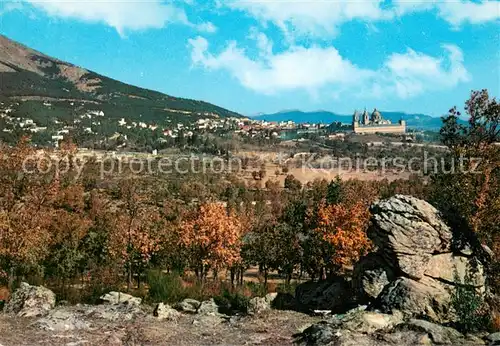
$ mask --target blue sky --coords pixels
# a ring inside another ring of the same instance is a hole
[[[314,110],[323,109],[341,113],[350,113],[356,108],[377,108],[385,110],[424,113],[437,116],[444,114],[454,104],[461,108],[471,89],[487,88],[493,96],[500,96],[500,2],[488,0],[306,0],[181,0],[175,1],[28,0],[24,1],[2,1],[0,8],[0,33],[47,54],[128,83],[161,91],[171,95],[204,100],[247,115],[291,109]]]

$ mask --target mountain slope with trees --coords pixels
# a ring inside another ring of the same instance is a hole
[[[52,109],[57,109],[64,106],[58,102],[64,103],[68,101],[80,103],[73,109],[76,113],[79,107],[85,107],[90,104],[99,106],[110,117],[114,118],[123,117],[133,120],[145,119],[159,122],[165,119],[188,117],[197,118],[208,114],[223,117],[241,117],[239,114],[206,102],[175,97],[158,92],[126,84],[74,65],[59,60],[38,52],[0,35],[0,101],[5,103],[10,100],[39,102],[48,101],[52,102]]]

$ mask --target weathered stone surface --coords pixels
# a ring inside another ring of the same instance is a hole
[[[461,256],[456,256],[450,253],[436,255],[431,257],[425,269],[424,274],[429,277],[447,282],[452,285],[454,285],[457,278],[460,283],[464,284],[466,281],[465,279],[468,273],[472,273],[472,282],[467,283],[477,287],[481,287],[485,285],[485,279],[483,267],[479,264],[474,264],[472,259]],[[473,270],[473,265],[476,268]]]
[[[173,306],[176,310],[188,313],[196,313],[201,304],[200,302],[194,299],[185,299],[182,301],[177,303]]]
[[[383,257],[380,253],[371,253],[364,257],[355,265],[352,282],[353,288],[357,296],[358,303],[364,304],[373,301],[382,291],[387,284],[395,279],[395,275],[393,269],[388,265]]]
[[[301,333],[296,335],[296,342],[300,344],[315,345],[344,345],[348,346],[361,345],[372,346],[379,345],[389,345],[390,343],[382,341],[378,336],[382,333],[390,332],[396,326],[402,323],[404,316],[400,313],[396,313],[392,315],[366,311],[362,308],[357,308],[347,312],[345,315],[335,315],[328,320],[313,325],[306,329]]]
[[[209,315],[216,316],[220,315],[219,312],[219,308],[217,304],[215,302],[213,298],[209,299],[211,300],[204,301],[202,302],[197,310],[197,314],[200,315]]]
[[[66,307],[61,307],[50,311],[48,315],[34,322],[34,325],[39,328],[44,330],[51,331],[60,332],[76,330],[84,330],[90,328],[90,323],[86,321],[83,314]]]
[[[377,253],[367,256],[356,265],[353,280],[353,287],[356,291],[360,302],[373,302],[372,308],[378,308],[383,312],[388,313],[395,309],[402,311],[408,317],[426,316],[430,320],[440,323],[454,321],[455,317],[450,306],[451,292],[455,289],[456,281],[473,285],[480,292],[484,292],[485,278],[484,271],[471,247],[464,246],[462,251],[456,248],[458,243],[453,237],[453,233],[441,218],[439,212],[427,202],[408,196],[398,195],[389,199],[377,202],[370,208],[373,214],[368,235],[378,248]],[[466,282],[466,277],[472,277],[472,282]]]
[[[438,212],[433,206],[426,202],[410,196],[397,195],[392,198],[375,203],[371,208],[372,216],[372,226],[369,231],[369,236],[384,256],[388,259],[388,263],[394,263],[397,269],[409,277],[417,280],[423,277],[427,264],[433,254],[450,252],[451,247],[452,233],[450,229],[440,217]]]
[[[423,320],[411,319],[400,328],[404,328],[416,331],[421,331],[427,333],[433,343],[438,344],[456,344],[464,340],[464,336],[456,330],[452,328],[446,327]]]
[[[56,297],[52,291],[42,286],[32,286],[27,283],[23,282],[10,298],[10,299],[4,308],[4,312],[16,314],[21,317],[34,317],[47,315],[49,311],[55,307]]]
[[[113,321],[126,321],[133,320],[140,316],[144,316],[145,312],[140,308],[140,306],[134,303],[131,304],[127,301],[122,303],[113,305],[109,304],[105,304],[94,306],[89,307],[87,314],[89,314],[97,318]]]
[[[101,300],[105,303],[114,305],[116,304],[120,304],[125,302],[129,304],[137,305],[141,305],[142,299],[125,293],[112,291],[100,297]]]
[[[385,345],[396,345],[400,346],[421,345],[478,345],[482,344],[481,340],[473,336],[466,337],[454,329],[422,320],[414,319],[405,322],[401,313],[396,311],[392,314],[383,314],[355,309],[344,315],[337,315],[328,320],[317,323],[307,328],[301,333],[295,335],[297,343],[309,345],[334,345],[349,346],[362,345],[366,346]]]
[[[231,318],[226,315],[219,312],[219,306],[215,302],[213,298],[206,301],[202,301],[197,311],[195,321],[194,319],[193,324],[200,324],[205,326],[212,325],[216,325],[229,320]]]
[[[348,313],[342,320],[341,323],[342,329],[346,329],[355,332],[370,334],[380,330],[388,330],[403,322],[403,314],[399,312],[392,314],[384,314],[373,312],[360,310],[352,313]]]
[[[121,322],[133,320],[140,317],[146,317],[146,313],[142,310],[140,306],[127,301],[117,304],[87,305],[65,306],[60,306],[52,310],[45,316],[35,321],[33,325],[41,329],[49,331],[60,332],[79,330],[85,330],[90,328],[93,320],[106,320],[112,322]]]
[[[270,293],[263,297],[255,297],[251,299],[250,300],[248,306],[248,313],[251,315],[258,314],[271,309],[274,301],[276,298],[278,294],[276,293]]]
[[[441,323],[449,322],[452,318],[450,310],[450,291],[452,287],[432,279],[424,277],[422,280],[418,281],[403,277],[401,277],[386,286],[373,306],[383,312],[388,313],[395,309],[400,311],[407,316],[426,316],[433,321]]]
[[[167,304],[167,305],[163,303],[158,303],[153,312],[153,315],[159,319],[162,320],[176,321],[181,315],[178,311],[174,309]]]
[[[298,286],[295,293],[296,303],[297,308],[302,311],[309,312],[315,310],[330,310],[335,313],[337,312],[341,313],[346,311],[353,307],[353,295],[351,283],[340,277],[318,282],[306,282]]]

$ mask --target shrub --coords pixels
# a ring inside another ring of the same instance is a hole
[[[483,297],[478,293],[473,285],[472,274],[473,271],[469,271],[465,278],[465,282],[463,284],[458,276],[457,271],[455,274],[455,289],[452,293],[452,305],[457,315],[457,321],[456,328],[464,333],[486,330],[491,327],[491,322],[489,314],[484,310],[485,304]]]
[[[188,297],[188,288],[184,287],[181,277],[177,274],[165,274],[158,270],[152,270],[147,273],[147,282],[149,286],[149,291],[148,298],[153,302],[163,302],[174,303],[182,300]]]
[[[264,297],[268,292],[267,286],[262,283],[251,282],[247,282],[246,284],[245,282],[246,287],[250,290],[252,296]]]
[[[293,296],[295,296],[295,292],[297,287],[299,284],[298,282],[291,282],[289,283],[282,283],[278,285],[276,292],[278,293],[285,294],[289,294]]]
[[[237,291],[232,292],[226,288],[221,295],[214,297],[214,300],[219,307],[220,311],[227,314],[241,313],[246,314],[248,311],[248,307],[250,298],[241,293]]]

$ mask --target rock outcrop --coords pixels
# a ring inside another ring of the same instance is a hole
[[[480,339],[473,336],[465,336],[454,329],[423,320],[413,319],[405,321],[401,312],[394,311],[394,314],[384,314],[355,308],[344,315],[337,315],[325,321],[315,324],[295,335],[296,343],[307,345],[365,346],[392,345],[408,346],[413,345],[480,345],[485,343]]]
[[[371,308],[388,314],[393,310],[399,310],[409,317],[425,316],[434,322],[441,323],[453,321],[454,315],[450,305],[451,294],[457,284],[473,285],[479,292],[484,291],[485,279],[482,266],[469,248],[461,250],[452,248],[453,233],[440,216],[439,212],[427,202],[408,196],[399,195],[376,203],[371,208],[372,215],[371,224],[368,234],[378,250],[361,260],[354,268],[353,286],[357,296],[357,301],[361,303],[371,303]]]
[[[57,308],[49,312],[47,316],[41,318],[34,322],[33,325],[41,329],[48,331],[60,332],[78,330],[85,330],[90,328],[90,324],[85,315],[86,308],[82,306],[81,308],[63,307]]]
[[[398,195],[374,204],[371,208],[372,218],[368,236],[380,250],[381,255],[403,275],[413,279],[418,280],[422,278],[428,263],[434,254],[451,252],[452,231],[440,217],[438,212],[433,206],[426,202],[413,197]]]
[[[19,288],[12,295],[4,308],[4,312],[16,314],[20,317],[35,317],[47,315],[55,306],[56,300],[55,294],[50,290],[42,286],[32,286],[27,283],[22,282]]]

